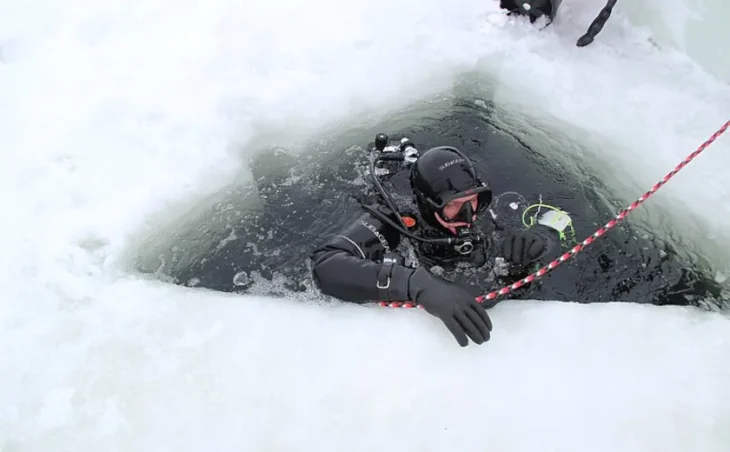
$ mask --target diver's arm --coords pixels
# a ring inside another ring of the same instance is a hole
[[[483,306],[479,305],[471,294],[459,286],[448,282],[432,274],[422,266],[416,269],[406,267],[395,261],[403,259],[389,259],[400,237],[399,232],[389,225],[385,225],[369,214],[365,214],[352,225],[344,234],[336,236],[315,251],[312,256],[314,281],[323,293],[351,302],[390,301],[412,301],[418,303],[430,314],[440,319],[462,347],[468,345],[468,338],[478,344],[489,340],[492,327],[491,321]]]
[[[400,239],[400,235],[398,231],[371,215],[366,213],[359,218],[343,233],[334,237],[314,251],[311,257],[313,279],[321,292],[345,301],[362,303],[376,301],[409,301],[409,279],[414,270],[390,259],[383,262],[384,257],[396,247]]]
[[[315,251],[312,256],[314,281],[323,293],[347,301],[360,303],[374,301],[412,301],[418,303],[430,314],[440,319],[462,347],[468,345],[468,338],[478,344],[489,340],[492,327],[491,321],[483,306],[479,305],[473,296],[461,287],[435,276],[423,267],[412,269],[398,263],[403,259],[391,252],[401,237],[399,232],[391,226],[382,223],[370,214],[365,214],[341,235],[336,236]]]

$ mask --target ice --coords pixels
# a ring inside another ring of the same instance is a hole
[[[646,43],[646,31],[633,28],[620,7],[593,46],[578,50],[573,44],[603,2],[567,2],[557,26],[541,31],[503,16],[489,1],[371,0],[362,2],[273,0],[249,2],[140,0],[98,2],[74,0],[64,2],[0,1],[0,290],[0,451],[267,451],[271,450],[518,451],[727,451],[730,438],[730,320],[722,313],[621,303],[595,305],[561,302],[506,301],[491,311],[495,329],[489,344],[460,349],[443,326],[425,312],[223,294],[143,279],[125,266],[140,236],[154,232],[159,222],[244,174],[247,145],[265,135],[297,140],[336,122],[355,124],[449,89],[461,72],[477,70],[501,79],[497,99],[517,114],[544,119],[543,128],[566,126],[567,133],[612,165],[610,184],[628,195],[666,173],[727,119],[730,88],[687,57]],[[728,226],[727,138],[722,138],[659,194],[655,203],[677,205],[669,219],[684,219],[686,237],[716,250],[716,263],[728,254],[725,242],[703,243],[694,223],[721,237]]]

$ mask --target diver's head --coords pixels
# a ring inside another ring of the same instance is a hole
[[[478,215],[484,211],[491,202],[492,194],[489,186],[479,178],[471,162],[455,148],[444,146],[426,150],[411,167],[411,184],[421,216],[426,223],[445,234],[456,236],[462,236],[471,232]]]

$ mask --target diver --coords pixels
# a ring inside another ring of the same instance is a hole
[[[563,0],[500,0],[500,7],[510,12],[509,13],[528,17],[531,23],[535,23],[540,17],[546,17],[548,26],[553,21]],[[577,47],[583,47],[588,45],[593,42],[595,38],[600,32],[609,18],[618,0],[608,0],[606,4],[592,22],[585,34],[578,39],[576,43]]]
[[[486,310],[494,305],[479,304],[474,298],[484,293],[482,286],[459,283],[458,277],[472,269],[480,269],[480,280],[504,284],[516,281],[560,254],[564,228],[572,226],[569,214],[553,208],[525,229],[511,230],[498,246],[495,239],[497,228],[489,209],[493,196],[489,185],[481,178],[471,160],[454,147],[442,146],[429,149],[421,154],[409,139],[404,138],[399,145],[388,146],[388,135],[377,134],[370,164],[370,176],[377,191],[376,195],[362,205],[364,212],[342,231],[314,250],[311,255],[313,281],[322,293],[344,301],[359,303],[403,301],[417,303],[442,321],[462,347],[469,345],[467,337],[479,345],[489,340],[492,324]],[[379,179],[387,177],[396,194],[386,190]]]

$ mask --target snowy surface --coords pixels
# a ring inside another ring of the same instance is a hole
[[[241,159],[247,143],[264,133],[302,136],[342,117],[352,122],[449,88],[459,71],[476,69],[506,78],[498,97],[517,112],[529,110],[552,124],[572,124],[577,140],[607,139],[595,150],[613,163],[615,187],[649,186],[727,120],[730,89],[681,56],[652,49],[619,13],[587,53],[573,46],[601,2],[567,4],[561,23],[540,33],[523,24],[504,21],[490,2],[421,0],[204,2],[159,0],[93,1],[1,0],[0,5],[0,361],[0,451],[195,451],[344,450],[445,451],[727,451],[730,438],[730,321],[724,314],[626,304],[584,305],[575,303],[505,302],[493,310],[494,336],[487,345],[460,349],[440,323],[423,312],[242,297],[174,287],[126,274],[125,263],[139,236],[151,231],[157,219],[182,211],[186,204],[247,173]],[[656,198],[680,206],[674,217],[703,225],[705,239],[730,227],[726,170],[730,139],[723,138]],[[717,263],[727,254],[727,244],[711,241]],[[687,226],[688,238],[701,235]]]

